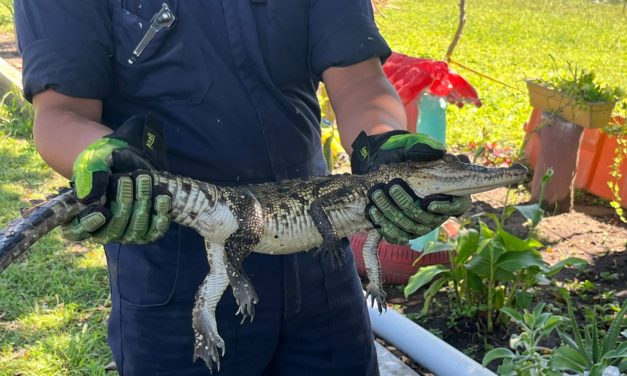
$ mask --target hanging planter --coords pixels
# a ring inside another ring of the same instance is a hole
[[[616,101],[606,102],[589,102],[566,95],[535,80],[526,80],[531,105],[535,108],[544,112],[549,112],[559,116],[568,121],[585,128],[601,128],[607,126],[613,111]]]
[[[615,104],[625,95],[620,88],[616,87],[603,86],[598,83],[594,72],[584,69],[579,69],[569,63],[568,70],[564,73],[557,72],[557,68],[552,74],[552,78],[548,80],[542,79],[530,79],[526,80],[530,101],[533,107],[544,112],[552,113],[572,123],[585,128],[602,128],[608,125]]]

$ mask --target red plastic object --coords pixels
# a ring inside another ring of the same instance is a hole
[[[407,56],[399,53],[392,53],[383,66],[384,73],[397,91],[401,99],[405,105],[419,97],[420,93],[424,91],[435,96],[445,97],[449,103],[453,103],[461,107],[465,103],[471,103],[479,107],[481,106],[476,90],[461,76],[449,68],[447,62]]]
[[[611,178],[610,174],[617,142],[615,137],[606,134],[597,129],[584,129],[579,149],[579,155],[574,185],[578,188],[605,199],[612,200],[612,195],[607,183]],[[541,118],[541,111],[534,108],[525,127],[525,131],[530,138],[525,147],[526,157],[533,168],[537,163],[540,146],[540,141],[537,133],[532,133],[539,123]],[[623,162],[621,166],[622,179],[619,183],[623,207],[627,207],[627,163]],[[614,117],[611,121],[617,124],[625,125],[625,117]]]
[[[384,240],[379,243],[378,253],[381,267],[382,282],[389,284],[406,284],[411,276],[415,274],[418,269],[423,266],[439,264],[444,264],[449,262],[449,255],[447,251],[440,252],[429,254],[421,258],[417,264],[413,265],[414,262],[422,253],[412,250],[409,246],[403,246],[391,244]],[[364,243],[366,239],[366,233],[362,232],[354,235],[350,239],[359,276],[366,277],[365,266],[362,252]]]

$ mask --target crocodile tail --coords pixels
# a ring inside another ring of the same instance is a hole
[[[79,205],[73,190],[67,190],[42,203],[28,209],[23,212],[22,217],[10,222],[5,228],[0,230],[0,273],[5,269],[14,261],[27,251],[35,242],[58,226],[69,221],[79,213]]]

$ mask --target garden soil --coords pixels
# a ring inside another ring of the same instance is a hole
[[[592,281],[585,293],[577,294],[575,302],[585,306],[601,302],[601,295],[609,291],[614,291],[617,299],[621,301],[627,297],[627,289],[625,275],[627,271],[627,225],[621,222],[618,217],[606,202],[581,192],[576,196],[574,212],[545,217],[538,227],[538,235],[546,246],[541,253],[547,262],[554,263],[567,257],[578,257],[586,259],[591,265],[583,272],[565,270],[560,273],[557,279],[565,283]],[[486,346],[507,346],[509,337],[513,332],[501,328],[487,336],[478,335],[482,330],[477,323],[461,319],[452,322],[448,306],[445,302],[435,302],[432,306],[428,317],[415,319],[424,327],[431,330],[446,341],[480,362],[486,350]],[[406,300],[403,295],[401,286],[385,286],[388,296],[388,303],[395,309],[412,317],[416,317],[422,306],[422,296],[418,293]],[[490,192],[474,195],[471,212],[488,212],[500,214],[505,199],[506,189],[499,189]],[[0,34],[0,56],[17,69],[21,70],[21,60],[16,48],[14,35],[8,34]],[[529,231],[525,218],[516,213],[506,223],[507,230],[523,238]],[[420,373],[429,374],[427,370],[422,369],[392,346],[378,339],[405,362]],[[541,299],[547,303],[559,301],[559,298],[547,292]],[[603,279],[602,275],[613,277]]]

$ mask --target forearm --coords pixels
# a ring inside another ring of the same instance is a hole
[[[383,73],[379,63],[377,59],[372,59],[351,67],[341,68],[330,68],[324,73],[325,82],[335,112],[339,130],[343,145],[350,154],[351,150],[350,145],[362,130],[369,134],[374,134],[397,129],[406,129],[406,116],[404,108],[396,92]]]
[[[36,95],[33,99],[33,105],[35,112],[33,131],[35,146],[38,152],[42,157],[55,171],[68,178],[72,176],[72,165],[78,154],[97,139],[109,134],[113,131],[100,123],[101,111],[101,102],[97,100],[68,97],[50,90]]]

